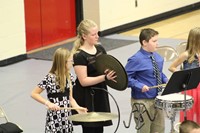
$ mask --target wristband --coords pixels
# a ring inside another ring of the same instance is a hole
[[[105,81],[109,80],[108,79],[106,74],[104,78],[105,78]]]

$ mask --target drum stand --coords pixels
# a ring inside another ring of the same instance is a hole
[[[115,99],[111,94],[111,92],[110,94],[107,90],[100,88],[96,87],[92,87],[91,89],[91,93],[90,91],[92,98],[92,111],[94,111],[94,99],[95,91],[93,90],[98,90],[103,91],[109,95],[110,97],[111,95],[111,97],[115,103],[117,108],[118,114],[118,120],[116,128],[114,132],[115,133],[116,133],[119,127],[120,121],[120,110],[116,100]]]
[[[133,103],[132,108],[132,110],[130,114],[128,125],[127,126],[124,120],[123,123],[125,127],[125,128],[129,128],[130,126],[131,121],[133,113],[137,112],[139,113],[138,117],[135,117],[136,121],[136,125],[135,129],[140,131],[140,130],[145,123],[142,115],[143,115],[146,111],[147,115],[151,121],[154,121],[155,117],[154,115],[154,119],[153,117],[152,119],[146,108],[144,104],[142,103]]]
[[[176,112],[173,108],[172,110],[172,106],[170,110],[170,108],[165,111],[167,115],[167,116],[171,121],[171,132],[169,133],[174,133],[175,132],[174,127],[174,123],[176,115]]]
[[[183,91],[184,91],[184,108],[185,106],[184,113],[184,120],[187,120],[186,111],[188,105],[186,105],[186,90],[190,90],[191,89],[196,88],[200,81],[198,77],[199,77],[200,73],[200,67],[198,68],[189,69],[185,70],[179,71],[174,72],[168,82],[162,95],[165,95],[173,93],[177,93]],[[171,109],[173,110],[169,110],[167,114],[168,114],[168,116],[171,120],[171,127],[172,125],[171,131],[174,131],[173,125],[175,118],[176,113],[175,110]]]

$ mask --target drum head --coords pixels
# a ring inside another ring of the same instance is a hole
[[[170,94],[162,96],[157,96],[156,98],[161,100],[170,102],[183,101],[184,99],[184,94],[176,93],[174,94]],[[186,100],[188,100],[192,99],[192,97],[188,95],[186,95]]]
[[[126,89],[128,84],[128,80],[126,72],[123,66],[117,59],[110,55],[106,54],[101,54],[103,55],[98,56],[96,60],[96,66],[97,70],[99,73],[100,74],[104,74],[104,73],[106,69],[113,70],[116,72],[117,77],[114,79],[118,82],[114,82],[110,80],[107,80],[106,83],[108,86],[114,89],[121,91]]]

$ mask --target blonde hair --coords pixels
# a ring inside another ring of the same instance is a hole
[[[97,25],[94,21],[87,19],[84,20],[83,19],[77,28],[77,38],[74,43],[74,48],[73,46],[72,52],[73,54],[77,52],[77,51],[80,47],[81,46],[84,44],[84,40],[82,36],[84,35],[88,35],[90,32],[89,30],[92,28],[97,26]]]
[[[200,27],[196,27],[196,28],[191,29],[189,33],[187,44],[186,50],[188,51],[188,56],[189,54],[188,58],[188,62],[190,63],[194,61],[195,60],[195,56],[197,53],[200,54]]]
[[[69,50],[65,48],[58,48],[55,52],[53,58],[53,62],[52,67],[50,71],[50,73],[55,74],[56,76],[56,84],[60,86],[61,92],[64,92],[65,90],[66,83],[66,79],[67,77],[68,81],[70,80],[70,76],[69,71],[66,67],[66,62],[71,55]]]

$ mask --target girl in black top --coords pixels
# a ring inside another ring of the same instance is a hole
[[[77,76],[77,78],[75,82],[76,83],[73,90],[74,94],[74,97],[79,105],[87,108],[89,113],[90,112],[110,112],[110,107],[109,103],[108,94],[104,91],[92,89],[94,87],[96,87],[107,90],[107,87],[105,83],[105,80],[113,80],[113,82],[116,77],[114,71],[110,71],[104,75],[99,75],[95,67],[95,63],[96,57],[102,54],[106,54],[105,50],[101,45],[97,45],[99,37],[98,34],[98,26],[93,21],[89,20],[83,20],[79,25],[77,29],[77,39],[75,42],[73,50],[72,48],[72,53],[74,53],[73,59],[74,61],[74,69]],[[87,122],[77,123],[82,125],[83,133],[103,133],[103,126],[107,126],[112,125],[112,121],[107,121],[103,122]],[[93,101],[92,97],[94,97]]]

